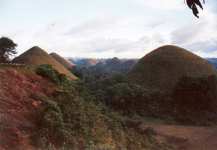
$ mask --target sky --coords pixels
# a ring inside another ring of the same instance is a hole
[[[110,57],[131,58],[140,58],[154,49],[162,45],[171,44],[183,47],[203,57],[217,57],[217,0],[207,0],[203,11],[200,11],[200,20],[193,16],[191,11],[185,4],[183,0],[153,0],[149,1],[145,0],[0,0],[0,36],[6,36],[10,38],[18,44],[17,50],[18,55],[34,46],[38,46],[44,49],[48,52],[56,52],[65,57],[112,58]]]

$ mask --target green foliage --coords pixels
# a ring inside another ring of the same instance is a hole
[[[87,100],[83,98],[91,98],[91,96],[88,96],[87,93],[81,92],[84,90],[80,87],[80,90],[76,91],[70,91],[56,92],[53,97],[45,98],[41,97],[40,99],[42,99],[44,106],[43,110],[41,110],[39,119],[41,118],[38,122],[39,132],[43,138],[39,138],[39,139],[35,141],[39,141],[38,143],[44,142],[51,143],[55,144],[55,146],[72,145],[76,145],[77,140],[75,138],[81,138],[84,147],[88,147],[90,145],[88,144],[91,140],[94,144],[103,143],[105,139],[109,133],[108,125],[114,126],[114,128],[120,127],[120,121],[113,121],[111,115],[107,118],[103,112],[103,107],[94,103],[93,99]],[[78,87],[81,86],[80,83],[75,83],[78,84],[74,87]]]
[[[121,75],[115,75],[115,76],[94,82],[88,82],[87,84],[89,87],[92,94],[96,96],[97,101],[101,101],[112,110],[116,111],[128,117],[140,116],[145,118],[149,117],[155,118],[162,119],[170,123],[178,123],[204,125],[208,125],[217,122],[215,118],[217,113],[216,109],[217,105],[216,101],[217,97],[217,76],[201,77],[200,78],[194,77],[182,77],[175,87],[175,88],[172,92],[168,93],[146,88],[135,83],[129,82],[125,76]]]
[[[106,106],[109,106],[109,108],[118,112],[126,116],[130,116],[130,117],[138,115],[140,116],[147,117],[155,117],[159,118],[165,117],[163,118],[169,119],[171,119],[167,117],[168,112],[166,112],[170,109],[171,105],[167,105],[169,104],[171,100],[167,94],[168,93],[163,93],[159,91],[145,88],[142,86],[138,84],[129,82],[125,75],[120,74],[118,74],[108,78],[94,82],[88,82],[87,84],[90,89],[90,92],[96,97],[97,101],[103,102]]]
[[[72,81],[60,77],[62,76],[49,65],[41,65],[36,70],[38,74],[48,78],[58,85],[59,89],[51,97],[39,97],[35,98],[42,101],[43,108],[39,110],[39,119],[37,124],[38,128],[37,132],[33,138],[34,143],[43,149],[95,149],[141,149],[148,148],[153,150],[160,146],[158,145],[154,137],[149,133],[144,133],[137,131],[137,127],[129,127],[125,122],[125,117],[120,114],[121,111],[125,112],[125,108],[131,113],[135,107],[133,99],[143,96],[144,89],[137,85],[132,85],[127,83],[127,79],[121,74],[116,75],[111,78],[108,78],[94,82],[85,82],[80,80]],[[114,105],[118,104],[117,110],[122,110],[120,111],[113,111]],[[120,103],[119,99],[125,99],[124,103]],[[109,101],[110,108],[105,105]],[[130,105],[125,105],[130,102]],[[124,105],[128,107],[123,108]]]
[[[36,70],[36,73],[44,77],[48,78],[55,83],[59,85],[63,85],[69,82],[67,78],[64,74],[61,74],[57,71],[50,65],[46,64],[42,64],[44,65],[40,65]]]
[[[52,97],[38,97],[34,98],[42,101],[43,108],[40,109],[37,123],[38,129],[33,138],[35,145],[43,149],[86,149],[84,150],[93,149],[109,149],[113,150],[124,149],[141,149],[148,148],[151,150],[157,149],[155,148],[159,146],[159,143],[154,143],[156,140],[152,137],[151,133],[141,133],[132,127],[130,128],[125,124],[125,120],[123,116],[115,112],[108,108],[103,104],[98,101],[94,95],[92,95],[83,82],[79,81],[75,82],[70,82],[71,87],[67,86],[62,90],[55,92]]]
[[[74,74],[78,77],[86,82],[91,82],[96,80],[100,80],[120,74],[125,74],[130,71],[137,61],[136,59],[131,59],[121,60],[115,57],[115,58],[110,59],[106,59],[101,62],[99,59],[99,62],[95,65],[91,66],[87,65],[82,65],[77,62],[77,66],[72,69],[73,74]],[[81,60],[80,60],[81,63],[83,61]],[[85,60],[85,59],[83,60],[84,62]]]
[[[145,88],[139,85],[131,83],[118,83],[108,88],[107,93],[105,94],[109,95],[108,99],[106,100],[106,104],[110,106],[117,111],[121,111],[124,115],[131,116],[137,115],[145,117],[150,117],[163,118],[161,117],[167,118],[167,110],[170,109],[168,103],[171,101],[165,93],[161,93],[161,92],[148,89]]]
[[[106,92],[108,88],[117,84],[122,83],[127,83],[127,79],[126,76],[125,76],[122,74],[115,74],[117,75],[113,75],[113,76],[102,79],[95,80],[91,81],[85,81],[86,86],[90,89],[90,91],[94,92],[92,93],[97,95],[101,92]]]
[[[41,147],[45,147],[50,143],[49,139],[51,139],[57,142],[58,144],[64,142],[65,138],[67,134],[64,129],[63,116],[62,111],[56,102],[51,100],[47,97],[41,96],[35,96],[34,94],[35,98],[42,100],[43,106],[39,111],[38,118],[37,116],[38,119],[36,123],[39,129],[38,130],[33,137],[33,141],[36,143],[34,144]]]

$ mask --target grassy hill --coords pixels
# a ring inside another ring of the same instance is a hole
[[[62,57],[56,53],[51,53],[50,56],[52,56],[55,60],[61,64],[66,68],[70,70],[74,67],[74,64],[73,64],[69,61]]]
[[[154,88],[162,90],[169,90],[173,88],[180,78],[184,76],[197,77],[206,77],[210,75],[216,75],[216,71],[214,67],[208,63],[208,61],[182,48],[170,45],[160,47],[156,49],[139,60],[139,61],[128,75],[130,80],[139,84],[150,88]]]
[[[53,66],[58,72],[64,74],[71,79],[77,79],[77,77],[73,75],[70,71],[61,64],[58,62],[51,56],[45,51],[42,49],[36,46],[34,47],[33,47],[29,50],[25,52],[19,56],[14,59],[13,62],[16,63],[24,64],[29,65],[34,65],[49,64]]]

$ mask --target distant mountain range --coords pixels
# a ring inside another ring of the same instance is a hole
[[[70,58],[65,58],[67,59],[72,63],[76,65],[76,66],[83,67],[89,67],[94,66],[100,64],[100,65],[105,64],[112,63],[116,64],[115,63],[114,61],[122,63],[124,62],[135,61],[135,62],[139,60],[139,59],[134,58],[136,59],[119,58],[116,57],[112,58],[78,58],[68,57]]]
[[[91,76],[91,80],[93,80],[92,78],[98,79],[108,77],[115,74],[125,74],[129,72],[137,62],[139,60],[137,59],[120,59],[116,57],[109,59],[76,59],[78,60],[69,59],[70,61],[76,65],[72,70],[73,73],[81,78],[89,79]]]
[[[69,61],[75,65],[76,65],[80,67],[88,67],[96,65],[99,63],[102,64],[104,64],[108,61],[114,58],[107,58],[109,59],[104,58],[100,59],[90,58],[75,58],[71,57],[66,59],[70,60]],[[213,65],[217,68],[217,58],[204,58],[207,60]],[[127,59],[117,58],[122,62],[126,62],[130,63],[129,65],[131,65],[131,64],[130,61],[136,62],[140,59],[134,58],[136,59]],[[128,63],[124,64],[127,65],[127,64]]]
[[[217,58],[206,58],[209,62],[217,68]]]

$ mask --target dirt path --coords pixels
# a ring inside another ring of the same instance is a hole
[[[217,150],[217,127],[194,127],[186,126],[166,125],[142,125],[142,128],[145,128],[150,127],[154,129],[159,137],[159,139],[162,137],[166,138],[168,143],[169,142],[170,142],[176,145],[177,149],[178,150]]]

